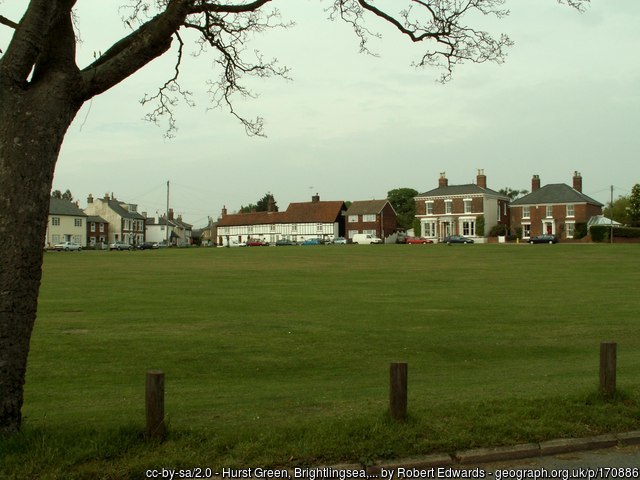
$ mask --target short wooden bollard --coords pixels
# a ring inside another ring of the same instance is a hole
[[[406,418],[407,410],[407,397],[408,375],[408,367],[407,363],[390,363],[390,414],[392,419],[401,421]]]
[[[164,419],[164,373],[161,371],[147,371],[146,376],[146,394],[145,398],[146,410],[146,430],[145,435],[147,439],[161,440],[165,437],[166,429]]]
[[[604,342],[600,344],[600,390],[606,397],[613,398],[616,392],[616,374],[617,352],[617,343],[610,342],[610,343]]]

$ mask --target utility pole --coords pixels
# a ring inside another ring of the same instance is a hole
[[[611,192],[610,207],[611,205],[610,212],[610,217],[611,215],[610,222],[610,242],[612,245],[613,241],[613,220],[612,216],[613,208],[613,192],[614,188],[612,184],[611,187]]]
[[[166,215],[166,219],[165,217],[166,223],[166,245],[168,248],[169,244],[169,181],[167,181],[167,196]]]

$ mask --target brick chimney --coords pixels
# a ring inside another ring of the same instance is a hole
[[[320,201],[320,197],[317,192],[316,195],[312,196],[312,203],[318,203]]]
[[[441,172],[440,175],[440,179],[439,177],[438,184],[439,188],[447,187],[448,185],[448,180],[445,175],[446,175],[446,172]]]
[[[92,204],[93,202],[93,198],[92,194],[89,194],[88,198],[87,199],[87,204]]]
[[[581,192],[582,192],[582,178],[580,172],[576,171],[574,172],[573,181],[573,187],[576,191]]]
[[[275,205],[275,201],[272,195],[270,195],[268,199],[267,205],[267,209],[268,213],[272,213],[276,211]]]
[[[487,189],[486,176],[483,169],[478,169],[477,180],[477,184],[480,188]]]
[[[169,220],[173,220],[174,218],[174,212],[172,208],[170,208],[168,212],[168,218]]]
[[[541,186],[539,175],[533,175],[532,182],[532,186],[531,191],[534,192],[540,189],[540,184]]]
[[[227,210],[226,205],[224,206],[223,207],[221,211],[221,216],[224,217],[227,215]]]

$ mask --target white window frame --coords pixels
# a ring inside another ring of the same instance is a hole
[[[472,237],[476,236],[476,218],[461,218],[459,226],[463,236]]]
[[[463,201],[464,209],[464,213],[467,214],[472,213],[472,200],[470,199],[464,199]]]
[[[566,207],[566,216],[571,218],[575,218],[575,205],[573,204],[567,204]]]
[[[434,213],[434,202],[432,201],[426,201],[426,214],[429,215],[433,215]]]
[[[522,225],[522,234],[523,238],[530,238],[531,232],[531,224],[527,223],[523,224]]]
[[[55,226],[60,226],[60,217],[52,217],[52,225]]]
[[[448,214],[452,214],[453,210],[452,205],[453,207],[453,201],[449,199],[450,200],[445,200],[445,213]]]
[[[546,208],[546,213],[545,218],[553,218],[553,206],[551,205],[547,205]]]
[[[361,221],[370,223],[372,222],[376,222],[376,215],[374,214],[365,214],[367,215],[363,215],[363,220]]]
[[[348,218],[348,222],[351,223],[357,223],[358,221],[358,215],[349,215]]]
[[[523,206],[522,214],[522,218],[530,218],[530,207],[528,206]]]
[[[566,222],[565,224],[566,238],[574,238],[575,234],[575,222]]]

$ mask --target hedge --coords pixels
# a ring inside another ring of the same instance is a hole
[[[610,238],[611,226],[599,225],[590,227],[590,231],[591,237],[594,242],[599,242],[608,241]],[[640,238],[640,228],[622,227],[613,227],[613,238]]]

